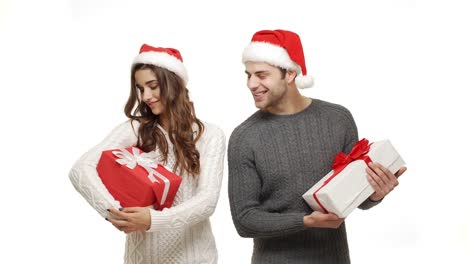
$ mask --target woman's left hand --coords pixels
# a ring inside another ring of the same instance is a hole
[[[112,213],[115,217],[105,218],[114,225],[117,229],[126,233],[127,234],[133,232],[142,231],[142,232],[146,231],[150,228],[151,222],[150,209],[147,207],[129,207],[125,208],[122,208],[119,210],[112,208],[107,211]]]

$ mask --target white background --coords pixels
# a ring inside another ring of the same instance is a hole
[[[447,263],[468,263],[468,223],[466,155],[467,147],[466,113],[468,80],[467,4],[463,1],[399,0],[315,1],[229,1],[97,1],[85,0],[63,1],[1,1],[0,6],[0,81],[1,145],[0,221],[1,263],[122,263],[125,236],[98,215],[74,189],[68,178],[68,171],[78,157],[102,139],[118,124],[124,121],[123,107],[128,96],[130,63],[143,42],[157,46],[176,47],[182,52],[190,77],[189,87],[199,118],[221,126],[228,138],[235,126],[256,110],[246,86],[244,68],[240,61],[242,51],[254,32],[261,29],[288,29],[299,33],[303,42],[308,70],[315,78],[316,86],[302,92],[306,95],[344,105],[353,113],[361,136],[371,140],[390,139],[408,164],[408,171],[400,180],[400,186],[377,207],[368,211],[355,211],[346,220],[352,263],[407,263],[433,261]],[[227,162],[218,208],[211,219],[219,253],[219,263],[249,263],[252,247],[251,239],[239,238],[233,226],[228,205]]]

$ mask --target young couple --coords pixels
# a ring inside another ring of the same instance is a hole
[[[225,137],[223,131],[214,125],[201,121],[196,115],[186,87],[188,78],[180,52],[172,48],[154,47],[144,44],[132,64],[130,95],[124,108],[128,120],[114,129],[107,138],[80,158],[70,171],[70,179],[75,187],[98,213],[118,229],[127,233],[124,263],[217,263],[217,251],[209,220],[215,209],[222,181],[225,149]],[[295,32],[282,30],[263,30],[255,33],[242,55],[248,87],[259,110],[236,128],[231,135],[228,148],[229,198],[233,222],[240,236],[254,238],[252,263],[350,263],[344,220],[335,215],[312,211],[302,198],[302,194],[330,170],[335,155],[342,151],[348,153],[358,140],[357,129],[350,111],[339,105],[302,96],[298,90],[312,86],[312,79],[307,73],[301,40]],[[183,178],[171,208],[158,211],[145,207],[122,208],[119,202],[115,200],[100,180],[96,168],[102,151],[136,146],[146,152],[156,152],[160,162]],[[368,209],[379,203],[398,183],[397,179],[407,168],[402,168],[394,175],[378,163],[370,163],[367,172],[369,181],[375,191],[359,208]]]

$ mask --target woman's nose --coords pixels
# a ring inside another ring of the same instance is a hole
[[[142,98],[145,102],[151,99],[152,96],[151,89],[150,89],[146,87],[144,87],[143,90]]]

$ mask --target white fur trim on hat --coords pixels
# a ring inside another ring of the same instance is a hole
[[[313,77],[308,75],[304,76],[302,74],[297,76],[296,75],[295,82],[297,87],[301,89],[309,88],[313,86],[314,82],[314,81]]]
[[[149,51],[141,53],[134,59],[133,64],[141,63],[146,64],[150,64],[164,68],[173,72],[179,76],[187,85],[188,81],[188,75],[185,67],[181,61],[175,57],[163,52],[159,52]]]
[[[295,82],[298,88],[302,89],[311,87],[313,84],[313,78],[310,76],[303,76],[302,73],[301,67],[291,60],[286,50],[279,46],[270,43],[264,42],[257,42],[255,41],[250,43],[244,50],[242,57],[242,61],[244,64],[249,61],[254,62],[265,62],[272,65],[288,70],[294,70],[297,72],[297,76]]]
[[[279,46],[265,42],[251,42],[244,50],[242,60],[243,64],[249,61],[256,62],[265,62],[272,65],[285,69],[298,71],[298,74],[302,72],[299,66],[291,60],[286,50]]]

